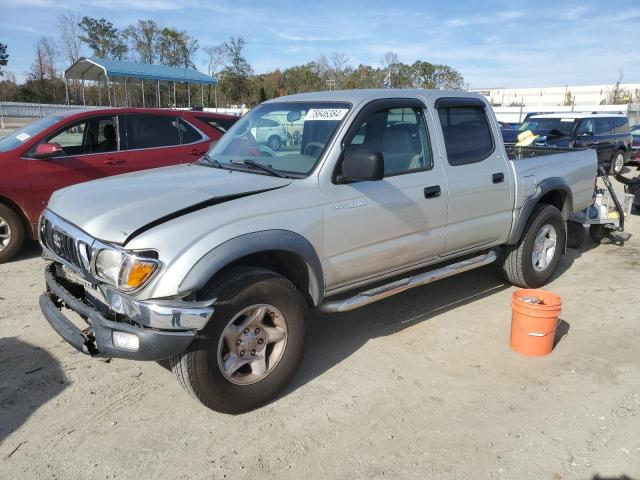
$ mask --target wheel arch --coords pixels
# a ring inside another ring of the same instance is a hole
[[[317,306],[322,302],[324,293],[324,278],[320,260],[314,248],[309,241],[299,234],[286,230],[269,230],[242,235],[231,239],[215,247],[199,259],[190,270],[180,284],[178,289],[180,293],[198,291],[224,269],[242,265],[268,268],[287,278],[298,287],[310,305]]]
[[[514,244],[518,242],[524,233],[527,224],[537,205],[544,204],[555,206],[561,213],[564,221],[568,221],[573,209],[573,197],[571,189],[564,179],[559,177],[552,177],[544,180],[539,184],[534,194],[526,199],[522,207],[518,218],[507,243]]]
[[[0,203],[6,206],[16,212],[22,224],[26,235],[31,239],[37,239],[37,233],[34,229],[27,215],[24,211],[20,206],[20,205],[9,198],[0,194]]]

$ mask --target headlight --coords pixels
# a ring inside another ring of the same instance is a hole
[[[133,290],[138,288],[144,284],[153,274],[158,267],[158,262],[153,259],[135,256],[135,255],[115,250],[104,249],[99,252],[96,258],[95,268],[97,276],[109,283],[123,290]]]

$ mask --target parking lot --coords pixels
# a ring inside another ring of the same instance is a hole
[[[236,417],[213,413],[187,397],[166,367],[157,363],[94,360],[76,352],[49,327],[38,309],[38,297],[44,286],[39,248],[29,244],[16,260],[0,266],[0,478],[318,478],[494,478],[571,479],[640,477],[640,358],[637,341],[640,333],[640,218],[636,213],[626,225],[631,238],[622,245],[596,245],[588,240],[580,250],[568,250],[553,281],[546,287],[563,297],[563,306],[555,350],[548,357],[532,358],[513,353],[508,346],[511,287],[504,282],[493,265],[411,291],[350,313],[312,316],[308,356],[290,388],[276,402],[256,411]]]

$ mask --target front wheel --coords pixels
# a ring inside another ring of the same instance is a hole
[[[537,288],[545,284],[555,272],[566,241],[566,234],[565,223],[559,210],[554,206],[541,204],[537,206],[528,222],[523,235],[517,244],[503,246],[501,254],[502,271],[509,282],[517,286],[525,288]]]
[[[282,139],[277,135],[274,135],[270,136],[267,143],[269,147],[270,148],[274,151],[278,151],[282,146]]]
[[[206,406],[219,412],[235,414],[247,412],[271,401],[284,389],[296,372],[301,362],[304,350],[306,333],[306,307],[301,294],[293,284],[283,277],[269,270],[253,268],[245,268],[230,272],[202,293],[208,298],[217,298],[215,312],[201,336],[194,341],[189,350],[170,359],[171,366],[179,381],[190,394]]]

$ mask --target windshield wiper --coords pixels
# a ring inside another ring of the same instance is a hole
[[[256,168],[268,173],[273,176],[281,178],[290,178],[287,175],[269,166],[255,161],[251,159],[244,159],[240,161],[233,161],[230,163],[242,163],[249,166]]]
[[[202,160],[206,161],[206,163],[216,168],[224,168],[220,163],[219,161],[212,158],[207,155],[209,154],[204,154],[198,161],[198,162]]]

